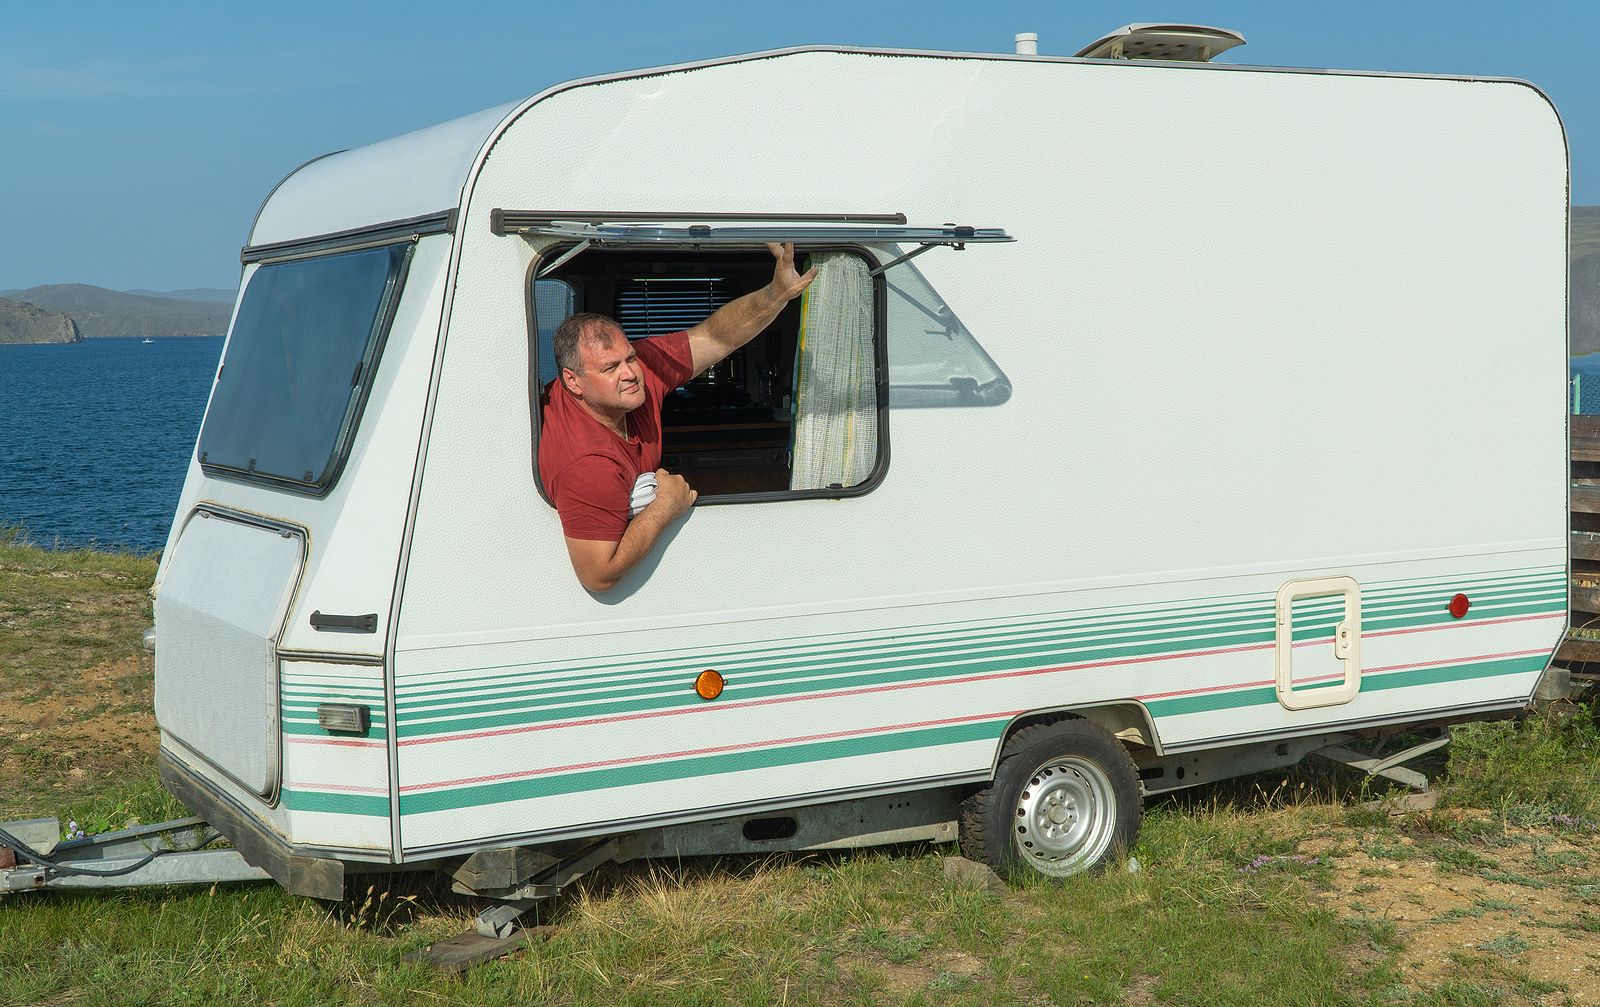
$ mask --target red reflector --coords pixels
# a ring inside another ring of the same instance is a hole
[[[1448,607],[1449,613],[1455,618],[1460,619],[1466,615],[1470,607],[1470,601],[1465,594],[1458,593],[1451,600]]]

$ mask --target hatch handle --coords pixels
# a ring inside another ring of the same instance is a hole
[[[310,617],[310,623],[313,629],[320,631],[333,630],[350,630],[365,633],[375,633],[377,628],[377,614],[350,615],[327,614],[314,610]]]

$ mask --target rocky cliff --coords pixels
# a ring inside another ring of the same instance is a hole
[[[33,287],[8,293],[9,298],[68,315],[77,322],[84,338],[106,337],[220,335],[226,331],[232,308],[231,297],[222,303],[175,297],[138,295],[82,284],[57,284]]]
[[[0,344],[15,343],[80,343],[83,337],[77,323],[66,314],[41,308],[35,305],[0,298]]]

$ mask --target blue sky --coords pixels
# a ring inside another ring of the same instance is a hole
[[[1600,203],[1600,77],[1594,70],[1593,40],[1600,35],[1600,4],[1573,2],[1189,2],[876,3],[817,0],[796,4],[620,2],[343,3],[193,4],[46,4],[0,0],[0,289],[82,281],[118,289],[237,285],[237,255],[261,198],[285,173],[315,154],[362,144],[534,93],[560,80],[608,71],[807,43],[1010,52],[1014,32],[1036,31],[1044,54],[1069,55],[1091,39],[1130,21],[1171,21],[1219,25],[1243,32],[1250,44],[1223,57],[1228,62],[1521,77],[1549,92],[1569,129],[1575,203]]]

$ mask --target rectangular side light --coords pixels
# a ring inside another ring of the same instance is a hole
[[[317,712],[319,726],[330,732],[359,734],[364,735],[368,732],[370,725],[370,712],[367,706],[355,704],[334,704],[327,703],[318,705]]]

